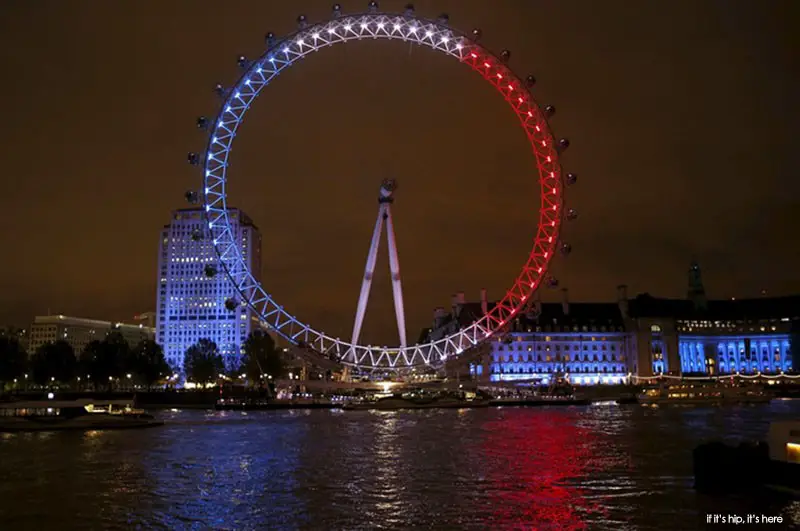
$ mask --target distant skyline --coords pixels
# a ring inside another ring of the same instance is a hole
[[[447,11],[453,26],[465,31],[481,26],[487,47],[512,50],[510,65],[519,74],[533,73],[539,81],[533,93],[539,104],[555,104],[554,131],[572,140],[562,162],[581,179],[566,195],[580,219],[564,225],[563,238],[574,246],[571,256],[554,260],[553,273],[574,300],[613,300],[617,284],[627,284],[630,292],[683,298],[690,261],[697,258],[710,299],[800,293],[800,249],[795,232],[800,220],[800,153],[794,139],[800,120],[797,20],[800,6],[791,0],[766,2],[693,0],[627,2],[430,0],[414,2],[419,14],[433,17]],[[350,333],[374,219],[375,195],[383,177],[399,180],[394,213],[410,339],[430,323],[434,306],[448,306],[451,294],[461,290],[474,301],[485,286],[491,300],[501,297],[527,256],[539,202],[534,163],[522,133],[501,97],[466,67],[441,54],[397,42],[368,41],[327,48],[286,73],[262,93],[241,130],[231,160],[230,204],[250,214],[264,237],[262,279],[279,302],[309,324],[344,338]],[[174,209],[186,207],[183,192],[199,186],[199,170],[185,164],[186,151],[202,151],[205,137],[194,127],[197,115],[213,116],[218,103],[211,89],[216,82],[231,85],[238,75],[236,56],[261,54],[265,32],[290,33],[302,12],[313,22],[329,17],[330,3],[296,0],[169,3],[146,0],[133,3],[66,2],[7,2],[0,5],[0,69],[8,74],[0,95],[7,102],[2,130],[3,190],[0,206],[6,220],[0,239],[4,251],[0,323],[27,326],[35,315],[51,313],[123,321],[156,308],[158,235]],[[385,245],[381,248],[362,338],[383,344],[397,342]],[[367,1],[341,2],[346,12],[364,11]],[[383,11],[401,11],[406,1],[381,1]],[[544,292],[543,299],[558,300],[558,292]]]

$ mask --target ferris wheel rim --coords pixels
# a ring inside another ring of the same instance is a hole
[[[525,307],[547,273],[558,243],[564,208],[564,195],[559,152],[547,118],[524,81],[507,65],[507,61],[481,45],[478,41],[440,21],[407,14],[369,12],[344,15],[307,25],[275,41],[260,57],[251,63],[226,95],[212,123],[203,161],[203,209],[208,229],[219,261],[241,300],[237,303],[248,306],[267,327],[295,345],[305,346],[335,359],[344,365],[366,369],[394,369],[436,365],[496,335]],[[367,39],[400,40],[418,44],[449,55],[468,65],[499,90],[519,118],[533,152],[541,188],[539,215],[536,233],[528,258],[516,279],[503,298],[486,313],[466,327],[434,341],[405,347],[381,347],[369,345],[355,345],[331,336],[306,324],[283,309],[253,275],[232,235],[226,193],[228,160],[237,130],[251,104],[271,81],[299,59],[334,44]]]

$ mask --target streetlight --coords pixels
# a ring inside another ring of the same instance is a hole
[[[129,373],[126,375],[127,379],[131,379],[132,377],[133,376]]]

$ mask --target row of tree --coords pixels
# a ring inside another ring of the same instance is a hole
[[[142,341],[132,348],[118,332],[109,333],[103,340],[91,341],[77,357],[70,343],[62,340],[42,345],[30,357],[15,337],[0,337],[0,391],[5,383],[30,379],[34,384],[45,385],[55,382],[66,384],[81,380],[96,387],[103,386],[110,388],[115,380],[123,379],[149,387],[181,370],[187,381],[203,384],[211,383],[217,380],[220,374],[236,378],[243,374],[251,383],[260,384],[266,379],[283,377],[285,372],[285,362],[272,337],[261,331],[253,331],[244,344],[245,355],[239,364],[227,366],[216,344],[208,339],[202,339],[186,351],[182,367],[171,367],[167,364],[161,346],[151,340]]]
[[[249,335],[244,344],[245,353],[239,364],[232,366],[226,366],[217,346],[214,342],[208,339],[202,339],[188,349],[184,357],[183,372],[188,381],[203,384],[211,383],[217,380],[220,374],[225,374],[235,379],[243,374],[247,380],[255,385],[263,385],[265,379],[284,377],[286,370],[286,365],[281,352],[276,346],[272,337],[260,330],[256,330]]]
[[[119,332],[111,332],[104,339],[89,342],[80,354],[76,355],[71,345],[63,340],[42,344],[30,357],[16,339],[7,337],[0,338],[0,389],[2,384],[16,380],[27,380],[39,385],[46,385],[52,383],[68,384],[74,381],[93,383],[95,387],[102,386],[110,387],[114,380],[122,378],[149,387],[170,373],[170,368],[166,362],[161,347],[152,340],[143,340],[132,348]]]

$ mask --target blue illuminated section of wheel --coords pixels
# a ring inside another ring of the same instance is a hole
[[[246,71],[233,87],[227,90],[220,86],[216,89],[225,99],[215,119],[201,122],[209,131],[209,139],[203,160],[203,201],[209,230],[221,264],[240,296],[270,329],[292,343],[310,349],[348,365],[363,368],[400,368],[438,364],[506,330],[510,322],[528,303],[532,294],[546,276],[548,267],[559,246],[559,230],[564,212],[563,187],[575,180],[562,179],[559,155],[569,144],[566,140],[556,141],[547,122],[546,114],[533,99],[531,92],[535,80],[532,75],[522,80],[506,66],[511,53],[504,51],[499,57],[479,44],[480,30],[467,35],[450,28],[446,16],[433,20],[419,18],[410,10],[403,14],[382,14],[372,6],[369,13],[346,15],[335,7],[333,19],[312,25],[302,17],[298,19],[299,31],[282,38],[267,36],[268,50],[252,63],[240,56],[239,64]],[[287,68],[305,56],[334,44],[373,39],[397,40],[418,44],[443,53],[470,67],[493,85],[515,112],[531,146],[537,170],[531,174],[540,183],[541,203],[538,212],[538,225],[531,252],[518,277],[501,300],[483,317],[452,335],[426,344],[390,348],[354,345],[316,330],[285,310],[264,288],[249,269],[234,238],[227,212],[226,191],[229,159],[236,133],[246,113],[262,90]]]

